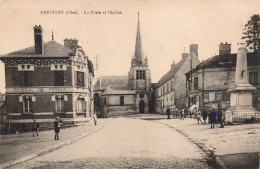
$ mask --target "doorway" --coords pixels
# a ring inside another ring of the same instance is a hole
[[[143,115],[145,107],[145,103],[142,99],[139,103],[139,113],[142,113]]]

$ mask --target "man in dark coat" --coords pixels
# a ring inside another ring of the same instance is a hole
[[[61,121],[60,121],[59,117],[57,117],[55,122],[54,122],[55,136],[55,140],[59,140],[59,134],[61,125]]]
[[[214,128],[214,126],[216,122],[216,114],[214,109],[212,108],[211,107],[209,116],[210,120],[209,118],[211,126],[210,128]]]
[[[204,109],[202,113],[203,121],[204,119],[204,124],[206,124],[207,116],[207,111]]]
[[[34,138],[34,133],[36,132],[37,137],[38,135],[39,125],[34,118],[32,126],[33,136]]]
[[[166,118],[169,119],[170,119],[170,108],[168,106],[166,112],[168,117]]]

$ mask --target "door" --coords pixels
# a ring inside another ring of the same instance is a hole
[[[144,101],[142,99],[139,103],[139,113],[144,113],[145,105]]]

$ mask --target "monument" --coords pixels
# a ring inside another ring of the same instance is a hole
[[[241,47],[238,49],[236,65],[235,80],[235,84],[227,91],[230,92],[230,107],[226,112],[226,123],[240,122],[244,122],[248,119],[255,117],[256,111],[252,106],[253,94],[253,90],[257,89],[249,83],[248,75],[247,62],[247,52],[245,47]]]

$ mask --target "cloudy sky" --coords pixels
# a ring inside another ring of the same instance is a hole
[[[196,0],[130,0],[55,0],[2,0],[0,3],[0,55],[28,47],[34,45],[33,28],[34,25],[42,25],[44,33],[44,42],[51,41],[51,33],[53,29],[55,41],[63,44],[63,39],[68,38],[75,38],[79,40],[79,44],[84,48],[88,56],[93,60],[95,56],[99,56],[99,75],[127,75],[130,67],[130,62],[134,52],[135,40],[137,24],[137,13],[140,12],[141,31],[143,42],[143,48],[145,53],[148,57],[152,76],[152,82],[156,82],[168,71],[173,60],[177,63],[181,58],[181,54],[184,50],[188,51],[189,45],[194,43],[199,45],[199,59],[204,60],[218,53],[218,44],[221,42],[228,42],[232,44],[232,53],[236,53],[238,48],[237,43],[241,42],[242,30],[247,22],[253,14],[260,14],[260,0]],[[2,62],[0,65],[0,92],[5,92],[4,67]],[[64,11],[64,14],[43,14],[46,10]],[[78,15],[70,14],[66,16],[65,11],[78,11]],[[115,15],[107,13],[110,11],[117,13]],[[102,14],[91,14],[91,12],[99,12]]]

